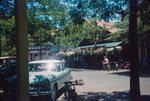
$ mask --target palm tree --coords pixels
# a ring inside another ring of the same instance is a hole
[[[131,64],[130,67],[130,87],[131,101],[140,101],[140,90],[139,75],[139,70],[138,55],[138,46],[137,31],[137,0],[130,0],[130,11],[129,26],[129,37],[128,35],[129,45],[130,50],[129,54],[130,58],[129,59]]]

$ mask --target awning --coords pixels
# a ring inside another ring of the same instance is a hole
[[[120,42],[111,42],[99,44],[96,44],[96,48],[97,47],[104,47],[108,48],[111,47],[115,47],[119,46],[122,42],[118,41]],[[95,45],[89,45],[85,46],[81,46],[77,48],[83,48],[81,49],[86,48],[91,48],[95,47]]]
[[[107,48],[110,47],[116,47],[120,45],[122,43],[120,42],[111,42],[109,43],[98,44],[95,46],[99,47],[103,46]]]

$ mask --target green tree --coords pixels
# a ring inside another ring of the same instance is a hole
[[[0,20],[1,30],[0,35],[1,33],[1,56],[11,55],[15,55],[16,50],[15,45],[16,47],[16,39],[15,34],[16,36],[15,25],[15,18],[14,17],[10,17],[12,18],[5,20],[7,19],[2,19]]]
[[[102,30],[94,24],[95,28],[93,27],[88,27],[88,31],[87,29],[87,25],[85,28],[85,23],[90,20],[94,18],[94,19],[99,20],[103,19],[107,21],[108,20],[115,18],[117,13],[118,14],[123,15],[124,9],[125,9],[127,4],[127,0],[123,1],[113,0],[113,2],[108,1],[104,0],[98,1],[100,0],[81,0],[83,1],[77,0],[49,0],[28,0],[27,2],[28,10],[27,8],[28,20],[28,30],[30,43],[28,44],[32,44],[36,45],[39,44],[39,40],[40,36],[42,36],[43,44],[48,44],[55,45],[59,44],[60,45],[72,45],[77,46],[78,43],[85,38],[95,37],[94,34],[97,37],[105,37]],[[11,17],[14,16],[13,13],[10,13]],[[10,11],[14,11],[13,9],[11,10],[10,8]],[[89,33],[95,33],[91,35]],[[14,8],[14,5],[10,5],[13,6]],[[119,3],[118,4],[118,5],[115,4]]]
[[[15,37],[15,23],[14,14],[15,16],[14,7],[14,2],[10,0],[1,0],[0,3],[0,49],[1,47],[0,52],[0,56],[13,55],[15,54],[15,49],[16,51],[15,46],[16,42],[14,41],[16,40]]]
[[[116,22],[114,26],[119,29],[118,30],[118,31],[107,35],[107,38],[114,41],[121,41],[127,43],[128,41],[128,37],[129,27],[128,29],[129,23],[129,14],[127,14],[124,18],[124,19],[118,22]]]
[[[145,27],[150,26],[150,19],[149,21],[150,15],[150,8],[149,10],[150,5],[150,1],[148,0],[139,0],[140,4],[139,2],[138,8],[140,20],[143,27]]]
[[[128,5],[128,0],[90,0],[88,6],[86,7],[88,7],[90,12],[92,11],[94,13],[91,13],[92,15],[89,16],[96,18],[95,17],[100,20],[102,20],[102,19],[106,21],[108,21],[118,18],[117,14],[118,15],[120,15],[122,19],[122,17],[124,17],[125,10],[127,9]],[[87,13],[89,14],[91,14],[89,13]]]
[[[40,2],[30,1],[31,2],[28,8],[28,18],[29,34],[31,42],[35,44],[39,44],[37,40],[35,39],[38,37],[40,38],[42,35],[43,40],[42,42],[49,44],[54,44],[56,43],[55,39],[57,35],[57,30],[61,29],[63,28],[65,23],[67,19],[67,16],[65,10],[64,12],[65,8],[63,5],[60,5],[59,0],[40,0]],[[39,32],[44,32],[40,34],[39,33]],[[56,35],[51,35],[54,34]]]
[[[84,23],[86,14],[83,2],[79,1],[77,5],[78,6],[76,6],[72,8],[70,8],[69,14],[72,21],[75,25],[80,24],[80,25]]]
[[[100,26],[97,26],[96,20],[91,20],[91,21],[84,24],[84,27],[85,33],[89,34],[89,37],[86,38],[92,38],[90,39],[94,41],[93,42],[99,41],[98,40],[99,38],[103,39],[106,38],[106,32],[105,34],[106,30]],[[95,42],[95,44],[96,44],[96,43]]]
[[[0,3],[0,19],[6,19],[4,20],[11,19],[14,15],[15,17],[14,5],[14,1],[12,0],[1,0]]]

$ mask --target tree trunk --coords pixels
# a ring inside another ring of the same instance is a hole
[[[129,50],[130,48],[129,56],[130,56],[129,60],[131,64],[130,67],[130,87],[131,101],[140,101],[140,90],[139,75],[139,61],[138,57],[139,59],[138,54],[139,56],[138,51],[138,46],[137,31],[137,0],[130,0],[130,11],[129,26],[129,37],[128,35],[129,43]]]

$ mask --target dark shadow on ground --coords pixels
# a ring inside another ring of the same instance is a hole
[[[150,95],[142,95],[141,97],[141,101],[150,101]]]
[[[140,71],[140,72],[143,78],[144,77],[150,77],[150,66],[145,66],[147,67],[142,67]]]
[[[103,92],[84,92],[80,95],[78,95],[78,100],[76,101],[130,101],[130,95],[129,91],[123,91],[117,92],[119,91],[115,91],[111,93]],[[30,97],[30,101],[50,101],[49,98],[49,96],[45,96],[47,95],[43,96],[34,96]],[[142,94],[141,99],[140,101],[150,101],[150,95],[143,95]],[[2,95],[0,98],[0,101],[11,101],[15,101],[14,99],[12,100],[12,98],[11,98],[8,100],[1,99]],[[58,94],[57,98],[59,98],[63,93],[63,88]],[[63,98],[62,100],[58,100],[61,101],[65,101]]]
[[[128,91],[123,91],[125,92],[114,92],[110,93],[102,92],[84,92],[83,95],[79,95],[79,99],[81,99],[78,101],[130,101],[130,96]]]
[[[39,96],[35,95],[36,96],[30,96],[30,101],[50,101],[50,95],[43,95]],[[4,95],[4,93],[0,93],[0,101],[16,101],[16,97],[12,95]],[[59,91],[57,97],[58,98],[63,94],[64,90],[65,89],[63,89]]]
[[[44,95],[46,96],[34,96],[30,97],[30,101],[50,101],[50,96],[48,95]],[[57,99],[64,93],[65,88],[63,88],[58,92],[57,93]],[[65,101],[63,100],[61,100],[61,101]],[[56,100],[56,101],[57,101],[58,100]],[[59,101],[60,101],[60,100],[59,100]]]
[[[79,101],[130,101],[130,95],[129,91],[123,91],[121,92],[115,91],[111,93],[101,92],[86,92],[82,94],[84,95],[79,95]],[[148,95],[142,95],[140,101],[150,101],[150,96]]]

